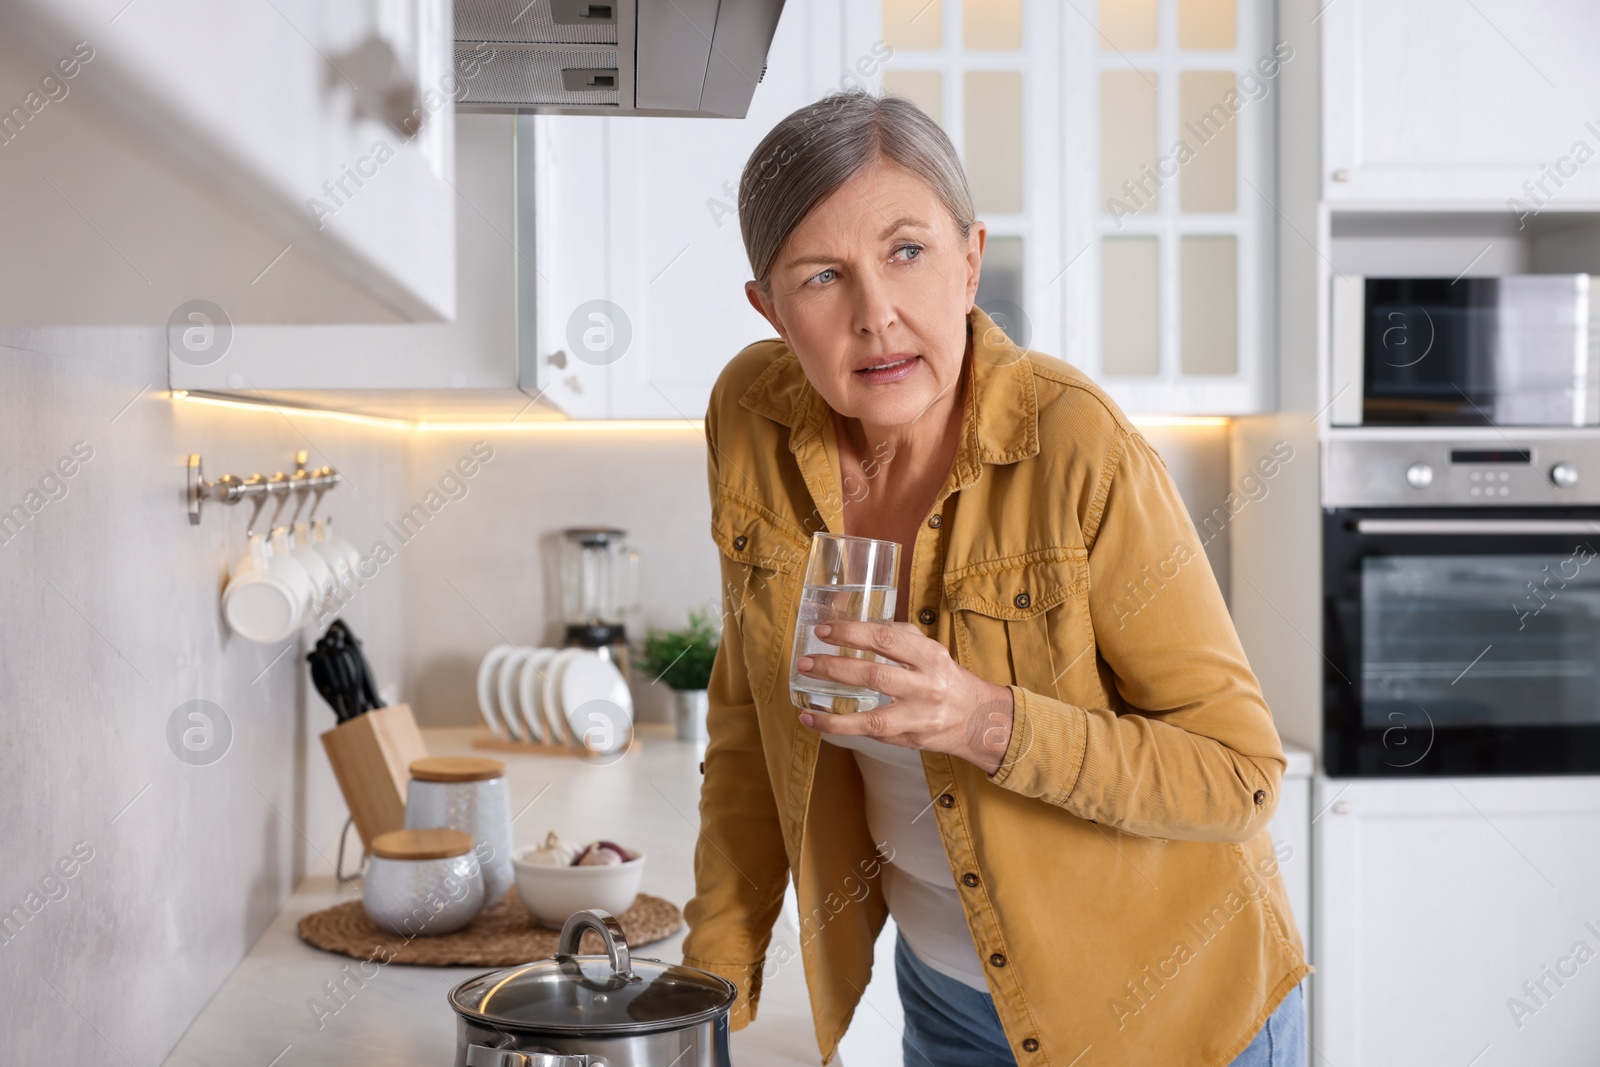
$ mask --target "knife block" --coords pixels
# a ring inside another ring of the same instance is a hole
[[[398,704],[370,711],[319,735],[348,808],[367,852],[376,836],[389,831],[403,829],[410,763],[429,754],[409,705]]]

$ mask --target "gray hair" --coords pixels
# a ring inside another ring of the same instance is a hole
[[[893,96],[876,97],[860,89],[832,93],[787,115],[763,138],[745,165],[739,189],[739,220],[754,279],[766,291],[771,269],[785,241],[815,207],[870,164],[882,158],[922,178],[949,211],[963,240],[968,236],[975,216],[965,173],[952,143],[937,123],[911,101]]]

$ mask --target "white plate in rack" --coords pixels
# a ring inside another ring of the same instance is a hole
[[[527,662],[537,649],[527,646],[517,646],[502,660],[498,672],[497,690],[498,698],[497,708],[502,719],[506,721],[516,740],[526,742],[539,740],[539,732],[533,731],[526,721],[519,703],[519,678]]]
[[[584,650],[584,654],[569,661],[558,680],[561,709],[567,723],[569,747],[583,754],[593,756],[610,755],[626,749],[632,740],[633,702],[624,677],[611,660],[597,652]]]
[[[541,689],[541,710],[554,744],[570,743],[566,721],[566,715],[560,691],[560,680],[568,664],[578,657],[593,654],[581,648],[564,648],[556,651],[544,667]]]
[[[480,663],[476,685],[478,703],[481,717],[491,732],[502,739],[515,740],[516,736],[508,730],[498,711],[498,672],[505,657],[515,651],[515,646],[503,644],[491,648]]]
[[[556,654],[556,650],[549,648],[536,648],[523,660],[518,678],[518,706],[524,720],[533,734],[532,740],[541,743],[560,743],[560,739],[551,737],[550,728],[545,720],[541,705],[544,674],[547,667]]]

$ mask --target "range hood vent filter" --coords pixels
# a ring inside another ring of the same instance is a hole
[[[460,102],[465,105],[502,105],[508,107],[539,105],[558,107],[605,107],[616,110],[619,100],[615,50],[506,45],[495,48],[492,60],[480,64],[476,76],[463,82],[467,90]],[[599,79],[603,73],[612,79],[608,88]],[[598,85],[590,90],[584,85]]]
[[[614,4],[553,4],[547,0],[471,0],[455,3],[455,36],[458,44],[476,43],[603,44],[615,46],[618,42],[618,24]],[[561,11],[563,5],[574,10]]]

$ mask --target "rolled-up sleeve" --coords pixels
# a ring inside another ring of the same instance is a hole
[[[1111,451],[1084,522],[1089,567],[1088,606],[1097,656],[1110,670],[1126,709],[1082,707],[1013,685],[1013,730],[1003,762],[989,780],[1010,790],[1054,804],[1082,817],[1132,834],[1169,839],[1244,841],[1258,833],[1272,815],[1286,764],[1281,743],[1196,532],[1164,463],[1140,433],[1124,430]]]

